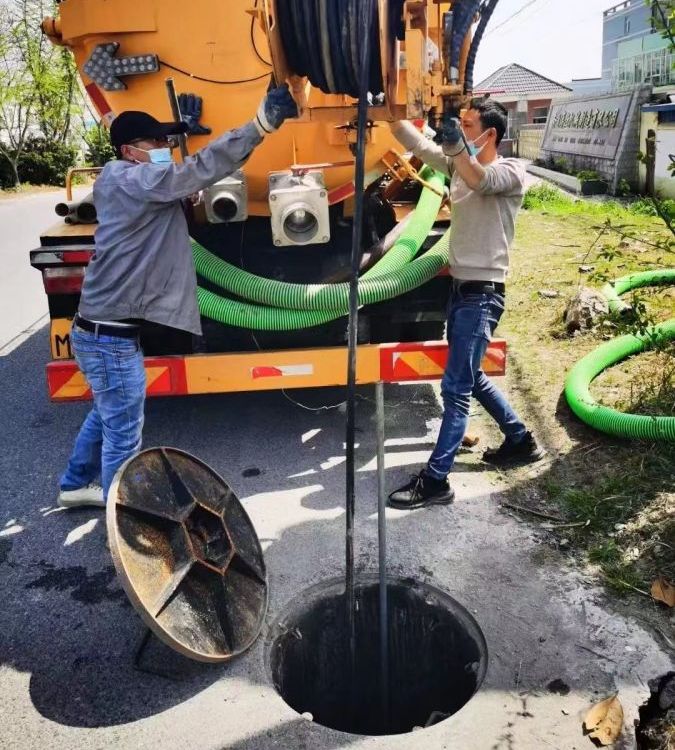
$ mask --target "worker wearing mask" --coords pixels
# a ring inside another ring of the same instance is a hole
[[[451,176],[452,225],[450,232],[450,260],[451,281],[447,333],[451,348],[441,388],[444,413],[436,446],[426,466],[405,485],[390,495],[389,502],[395,508],[413,509],[431,505],[452,503],[455,493],[447,480],[467,427],[470,402],[472,394],[498,424],[505,438],[500,448],[486,450],[482,460],[501,467],[540,460],[546,454],[501,393],[482,371],[481,364],[494,331],[504,311],[506,278],[509,264],[509,250],[514,237],[516,215],[521,206],[524,193],[525,170],[519,160],[499,158],[497,148],[506,132],[508,116],[502,105],[488,99],[474,99],[459,121],[453,118],[443,128],[443,146],[437,145],[423,136],[410,122],[399,122],[392,125],[392,131],[403,146],[430,166]]]
[[[146,381],[142,351],[139,344],[139,326],[144,320],[198,335],[202,334],[197,299],[197,281],[187,224],[181,201],[240,169],[266,135],[277,130],[286,119],[299,114],[286,85],[268,92],[253,120],[242,127],[226,133],[180,164],[172,162],[170,138],[187,132],[205,133],[198,121],[202,111],[192,96],[190,114],[183,122],[161,123],[145,112],[130,111],[121,113],[111,124],[110,135],[117,159],[106,164],[93,187],[99,225],[95,234],[95,253],[88,266],[71,335],[74,355],[91,388],[94,404],[80,430],[66,470],[61,479],[58,503],[61,507],[104,506],[113,477],[120,466],[140,450],[143,423]],[[100,474],[102,486],[94,483]]]

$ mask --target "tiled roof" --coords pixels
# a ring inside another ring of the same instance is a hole
[[[489,92],[519,95],[546,94],[561,94],[571,92],[569,88],[536,73],[516,63],[512,63],[501,68],[496,71],[474,87],[474,91],[485,93]]]

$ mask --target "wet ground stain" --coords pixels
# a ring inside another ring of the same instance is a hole
[[[49,563],[43,561],[38,564],[45,571],[43,575],[26,585],[25,589],[41,589],[49,591],[71,591],[71,597],[77,601],[86,604],[97,604],[104,601],[126,600],[124,592],[116,586],[109,588],[116,578],[115,569],[111,566],[99,572],[90,575],[83,566],[74,566],[59,568]]]
[[[11,538],[0,538],[0,565],[6,562],[13,545],[13,542]]]

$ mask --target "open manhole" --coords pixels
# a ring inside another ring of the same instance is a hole
[[[472,697],[482,684],[487,668],[487,644],[478,624],[467,610],[447,594],[431,586],[410,580],[389,579],[389,706],[386,714],[381,711],[379,643],[379,589],[375,579],[365,579],[356,588],[356,671],[352,677],[343,579],[318,584],[302,593],[274,625],[268,642],[269,663],[275,687],[287,704],[300,714],[310,714],[315,722],[335,730],[364,735],[400,734],[438,723],[459,711]]]

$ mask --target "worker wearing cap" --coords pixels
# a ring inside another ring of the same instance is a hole
[[[86,271],[78,312],[72,326],[71,341],[75,358],[91,388],[94,404],[80,430],[66,470],[61,479],[58,503],[62,508],[86,505],[103,506],[116,471],[125,461],[140,451],[146,384],[143,356],[139,343],[139,326],[144,320],[200,336],[201,329],[197,298],[197,282],[187,223],[181,201],[240,169],[265,136],[280,127],[286,118],[297,116],[297,108],[286,85],[268,92],[252,122],[228,132],[179,164],[172,162],[170,137],[188,132],[204,133],[203,126],[199,125],[200,103],[191,97],[187,121],[162,123],[145,112],[122,112],[111,124],[110,135],[117,159],[106,164],[93,187],[99,225],[95,234],[95,252]],[[94,483],[100,474],[102,486]]]
[[[443,419],[435,448],[426,466],[405,485],[390,495],[389,502],[394,508],[409,509],[452,503],[455,493],[447,480],[467,427],[470,402],[472,394],[497,423],[505,437],[499,449],[489,449],[482,455],[486,462],[501,466],[541,460],[545,453],[502,394],[480,368],[493,332],[504,312],[506,279],[509,263],[509,252],[514,236],[516,215],[521,206],[524,193],[525,171],[519,159],[502,159],[496,151],[507,129],[508,115],[503,106],[489,99],[475,99],[463,114],[461,124],[454,118],[443,127],[443,146],[438,145],[424,137],[410,122],[399,122],[392,126],[393,133],[405,147],[430,166],[451,176],[452,225],[450,232],[450,264],[451,280],[447,333],[451,348],[441,388],[444,405]]]

